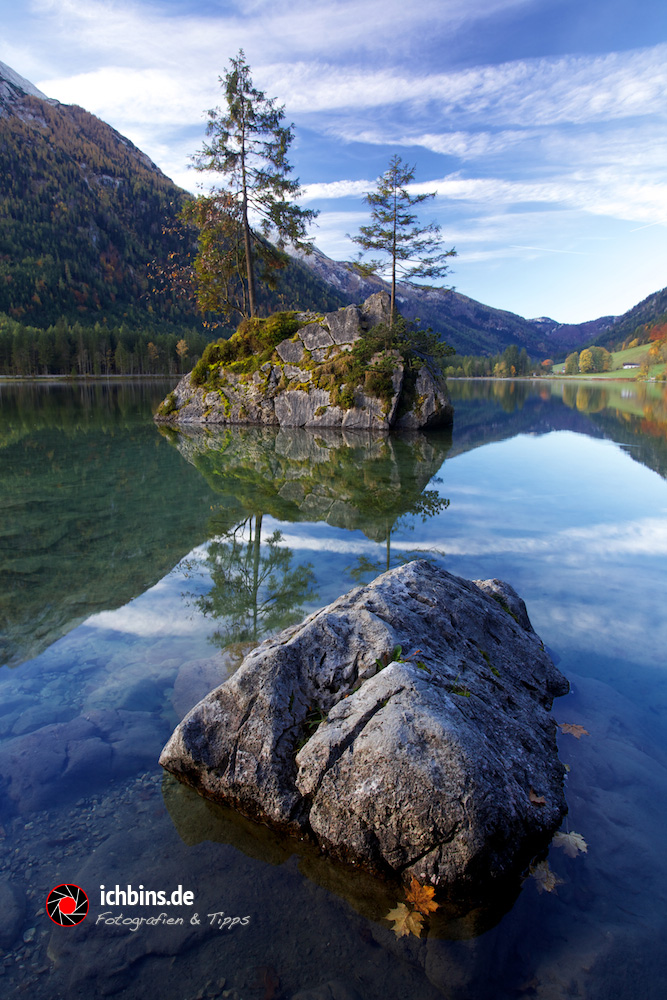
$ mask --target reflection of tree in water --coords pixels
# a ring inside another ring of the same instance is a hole
[[[209,593],[195,598],[194,605],[205,615],[221,621],[221,626],[210,639],[214,644],[224,647],[232,643],[259,639],[261,635],[279,631],[303,617],[302,603],[316,598],[314,573],[310,564],[292,566],[293,551],[281,545],[282,533],[276,530],[262,542],[262,514],[250,516],[209,543],[206,558],[202,566],[210,575],[213,585]]]
[[[423,523],[447,509],[451,501],[441,497],[436,489],[427,489],[419,496],[399,518],[378,514],[379,520],[384,521],[385,538],[385,560],[373,560],[363,555],[358,558],[355,566],[345,568],[350,577],[357,582],[362,582],[364,577],[376,575],[391,568],[392,561],[391,538],[399,530],[413,531],[415,526],[415,517],[419,517]],[[421,550],[401,553],[395,559],[395,564],[401,564],[415,558],[429,558],[429,555],[445,554],[434,550],[430,553]],[[442,480],[435,478],[434,482],[438,483]]]
[[[201,473],[220,499],[209,527],[210,542],[205,563],[188,566],[214,580],[210,594],[189,594],[200,611],[223,622],[213,641],[220,643],[252,640],[287,626],[303,615],[301,604],[316,599],[314,574],[310,565],[293,565],[293,553],[282,544],[279,531],[262,540],[262,514],[283,522],[325,523],[340,530],[361,531],[387,553],[375,563],[361,560],[359,574],[377,574],[392,565],[391,540],[400,523],[409,527],[416,516],[425,520],[449,506],[434,489],[423,490],[442,465],[451,444],[451,432],[408,438],[347,434],[330,430],[314,434],[304,429],[238,428],[204,432],[189,427],[173,433],[170,439]]]

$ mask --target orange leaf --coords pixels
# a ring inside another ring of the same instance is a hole
[[[536,886],[539,893],[546,892],[552,892],[557,893],[557,886],[563,884],[563,880],[558,877],[550,868],[547,861],[542,861],[535,865],[532,865],[529,870],[530,874],[536,882]]]
[[[538,795],[536,791],[530,786],[529,793],[529,800],[533,805],[542,806],[546,806],[546,800],[544,796]]]
[[[568,857],[575,858],[579,852],[587,853],[588,846],[583,837],[575,831],[569,833],[557,832],[552,840],[554,845],[563,849]]]
[[[589,735],[589,732],[583,727],[577,724],[560,723],[558,724],[563,733],[568,733],[574,736],[578,739],[583,735]]]
[[[423,920],[423,916],[415,911],[409,909],[404,903],[398,903],[396,907],[387,914],[385,919],[391,921],[394,925],[392,928],[397,937],[406,936],[411,933],[419,938],[421,932]]]
[[[421,913],[428,916],[428,914],[437,910],[438,904],[433,901],[435,890],[433,887],[421,885],[416,878],[412,877],[410,887],[406,892],[406,899],[410,903]]]

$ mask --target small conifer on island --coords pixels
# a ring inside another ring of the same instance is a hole
[[[362,248],[353,266],[363,275],[384,274],[390,267],[391,281],[391,325],[394,321],[397,278],[409,282],[416,278],[443,278],[450,270],[447,260],[456,255],[456,249],[442,250],[441,229],[436,223],[420,226],[412,209],[419,204],[434,197],[435,193],[410,194],[407,187],[414,178],[415,167],[410,167],[394,154],[387,169],[377,181],[375,190],[366,194],[365,201],[371,208],[371,225],[361,226],[358,235],[350,238]],[[377,251],[385,256],[365,261],[362,254],[368,251]]]
[[[262,278],[270,283],[271,272],[286,266],[287,258],[282,251],[287,241],[298,248],[309,249],[305,240],[307,227],[317,214],[294,203],[300,192],[299,181],[291,177],[292,168],[286,155],[293,139],[293,125],[284,126],[284,108],[253,86],[250,69],[241,49],[220,81],[225,97],[225,107],[209,110],[207,132],[210,139],[194,157],[195,169],[225,175],[226,187],[213,187],[210,195],[199,197],[185,209],[183,218],[199,230],[199,251],[194,263],[194,283],[201,311],[236,312],[245,317],[256,316],[255,263],[263,264]],[[252,219],[258,219],[259,229],[254,229]]]

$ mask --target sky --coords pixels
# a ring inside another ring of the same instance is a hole
[[[224,104],[219,78],[242,47],[256,87],[285,107],[285,120],[295,126],[290,158],[303,189],[302,204],[321,213],[310,234],[317,247],[336,260],[350,260],[358,250],[349,237],[371,220],[364,199],[395,154],[414,169],[413,193],[436,193],[420,208],[420,221],[440,224],[444,248],[458,251],[446,283],[476,300],[529,318],[547,316],[565,324],[620,314],[667,284],[667,4],[662,0],[424,0],[236,0],[4,0],[0,59],[53,99],[87,108],[133,141],[175,182],[195,193],[203,177],[188,165],[204,140],[208,109]]]

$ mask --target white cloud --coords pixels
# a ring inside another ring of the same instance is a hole
[[[384,132],[376,129],[370,129],[357,132],[351,128],[338,130],[338,136],[346,142],[357,141],[379,146],[420,147],[441,154],[455,156],[461,159],[473,159],[510,150],[528,139],[525,131],[480,132],[464,131],[434,133],[417,131],[413,134],[395,129],[388,129]]]
[[[540,182],[515,181],[498,178],[465,178],[456,176],[414,185],[411,190],[418,192],[436,191],[438,196],[446,201],[462,201],[477,205],[509,206],[532,203],[548,204],[626,220],[655,221],[656,215],[667,222],[667,183],[632,178],[620,170],[591,170]]]
[[[478,556],[487,554],[508,552],[525,555],[539,553],[550,553],[561,562],[585,566],[590,557],[616,559],[621,555],[645,555],[659,557],[667,556],[667,518],[649,517],[640,519],[612,524],[605,523],[579,528],[569,528],[546,537],[532,535],[503,537],[495,533],[486,537],[476,537],[474,541],[470,539],[443,538],[441,544],[448,554],[462,556]]]
[[[353,52],[397,56],[404,51],[419,51],[424,31],[450,31],[500,11],[528,5],[535,0],[425,0],[412,6],[399,0],[330,0],[325,4],[302,0],[272,0],[268,2],[241,2],[230,8],[222,5],[216,14],[178,13],[137,2],[106,0],[33,0],[33,8],[50,27],[94,53],[124,51],[134,64],[146,65],[148,61],[189,64],[192,69],[207,65],[220,67],[221,51],[225,58],[243,46],[252,65],[283,58],[286,51],[295,56],[321,54],[349,56]]]
[[[393,68],[342,67],[333,64],[300,61],[264,67],[263,72],[292,110],[306,111],[375,107],[410,103],[420,110],[426,106],[441,120],[452,118],[469,123],[493,119],[495,125],[534,127],[564,123],[583,123],[665,113],[667,82],[667,44],[648,49],[593,57],[571,56],[549,59],[523,60],[444,73],[425,74],[398,72]]]
[[[64,77],[53,77],[43,82],[46,94],[65,104],[81,103],[84,94],[86,108],[106,120],[121,116],[149,127],[160,125],[189,125],[204,120],[203,108],[210,96],[200,81],[188,80],[185,85],[183,80],[163,69],[153,68],[133,68],[118,66],[106,66],[95,70]]]
[[[305,201],[336,199],[340,198],[357,197],[372,189],[375,181],[359,180],[355,181],[349,180],[341,180],[333,182],[307,184],[303,186],[300,200]]]
[[[548,535],[502,536],[499,528],[487,536],[478,536],[458,539],[450,534],[425,540],[392,538],[392,551],[433,551],[452,556],[467,557],[506,553],[528,555],[540,553],[545,558],[552,556],[561,563],[566,562],[584,567],[590,564],[590,558],[614,560],[623,555],[646,555],[658,558],[667,555],[667,517],[646,518],[613,524],[597,524],[582,528],[570,528]],[[282,533],[281,544],[295,551],[316,551],[350,555],[374,555],[385,546],[366,539],[335,534],[328,538],[321,535],[313,536],[293,531],[276,521]]]

